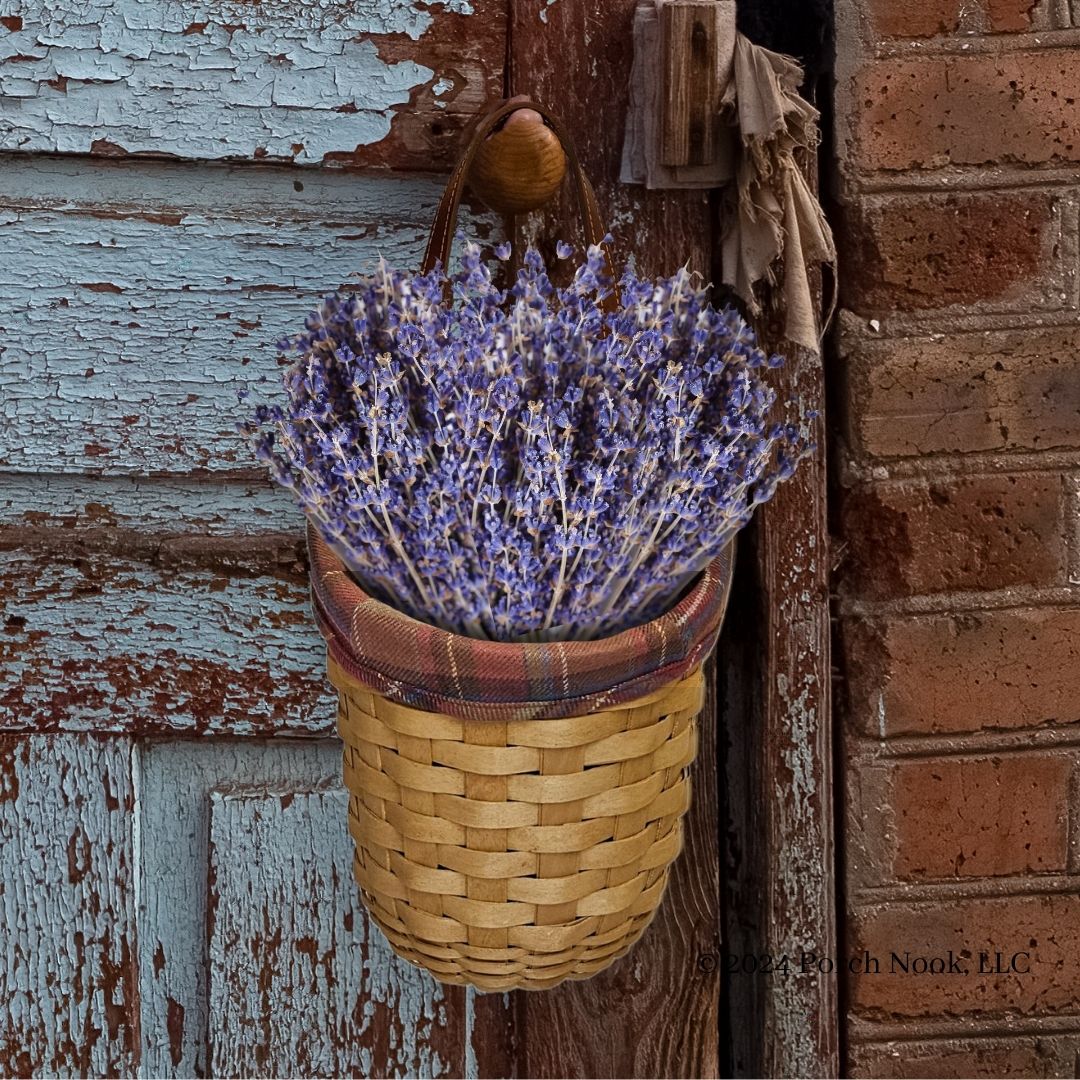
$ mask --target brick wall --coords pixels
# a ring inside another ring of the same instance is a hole
[[[856,1076],[1080,1076],[1080,328],[1078,230],[1080,206],[1080,1],[1053,0],[837,0],[836,124],[842,301],[835,373],[835,534],[844,816],[843,843],[848,1070]],[[951,959],[952,972],[918,974],[916,957]],[[891,954],[913,965],[906,974]]]

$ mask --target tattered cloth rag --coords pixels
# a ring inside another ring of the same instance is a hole
[[[835,269],[836,253],[832,232],[795,156],[799,150],[810,151],[817,147],[819,112],[797,93],[803,70],[794,60],[759,47],[740,34],[736,40],[733,76],[722,99],[722,108],[734,118],[740,135],[737,145],[734,182],[726,192],[722,246],[723,279],[757,316],[763,310],[755,287],[762,281],[776,287],[786,340],[815,352],[821,347],[816,304],[809,277],[810,266],[823,263]]]
[[[621,180],[654,188],[724,188],[721,252],[723,279],[757,317],[765,311],[764,296],[791,343],[818,353],[822,331],[809,275],[814,265],[825,264],[835,271],[836,253],[832,235],[823,212],[800,167],[797,154],[813,152],[819,141],[817,110],[798,94],[803,72],[797,61],[761,47],[734,31],[734,3],[730,5],[731,30],[717,41],[719,70],[726,83],[718,103],[718,152],[709,164],[690,167],[668,167],[660,162],[659,99],[664,81],[656,0],[646,0],[636,11],[634,34],[635,53],[630,83],[630,102],[623,150]]]

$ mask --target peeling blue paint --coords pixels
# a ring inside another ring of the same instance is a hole
[[[332,153],[378,142],[389,133],[393,107],[409,102],[411,90],[429,82],[435,72],[408,59],[391,64],[379,57],[378,37],[398,33],[418,40],[433,22],[432,4],[403,0],[356,0],[346,5],[320,0],[288,4],[178,4],[157,0],[37,0],[20,6],[21,29],[0,35],[0,149],[86,153],[102,140],[129,153],[148,151],[205,159],[265,156],[313,163]],[[463,0],[435,3],[446,10],[469,15],[473,6]]]

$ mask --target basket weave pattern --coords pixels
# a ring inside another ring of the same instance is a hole
[[[688,767],[694,758],[705,683],[699,667],[682,679],[631,702],[579,717],[501,721],[466,719],[424,711],[391,701],[363,685],[331,659],[329,677],[339,692],[339,729],[344,742],[344,777],[350,793],[349,827],[356,844],[354,871],[370,913],[400,955],[429,969],[443,982],[472,984],[484,990],[543,989],[569,978],[586,978],[609,965],[638,939],[656,911],[682,841],[682,818],[691,800]]]

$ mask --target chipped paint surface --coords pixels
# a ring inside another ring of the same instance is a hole
[[[473,1032],[464,997],[400,962],[367,923],[352,879],[344,793],[322,642],[311,619],[299,517],[288,498],[267,484],[233,425],[250,410],[235,394],[277,377],[276,339],[296,328],[318,297],[383,256],[405,267],[418,262],[445,178],[295,168],[316,163],[436,171],[449,166],[464,122],[502,87],[506,18],[503,1],[453,0],[266,0],[178,4],[155,0],[25,0],[15,11],[0,1],[0,246],[0,733],[0,750],[0,1075],[462,1075]],[[463,229],[486,237],[492,221],[465,216]]]
[[[827,536],[825,463],[819,454],[781,491],[763,514],[759,528],[769,636],[763,721],[768,759],[763,769],[772,786],[765,794],[768,912],[763,950],[778,955],[796,944],[821,956],[837,956],[835,909],[829,596],[827,554],[817,540]],[[815,973],[812,979],[771,979],[767,989],[765,1025],[775,1036],[765,1048],[765,1075],[834,1075],[838,1069],[836,972]],[[817,407],[825,398],[820,359],[802,352],[786,370],[784,390]]]
[[[137,996],[134,967],[131,742],[125,739],[98,739],[82,736],[0,736],[0,1049],[0,1076],[131,1076],[137,1057]]]
[[[383,256],[404,267],[418,262],[442,184],[438,180],[323,177],[296,188],[276,171],[248,177],[230,169],[131,166],[102,173],[79,163],[19,163],[0,169],[0,242],[6,255],[0,268],[0,469],[47,472],[95,471],[134,472],[252,467],[251,453],[233,425],[251,409],[238,404],[236,393],[278,373],[275,341],[299,327],[315,299]]]
[[[369,930],[350,871],[351,841],[347,831],[345,794],[340,787],[340,744],[336,741],[261,741],[151,742],[142,753],[139,821],[143,848],[139,926],[142,1075],[163,1077],[202,1075],[368,1076],[461,1074],[466,1036],[463,993],[439,986],[392,957],[380,935]]]
[[[0,468],[34,471],[186,472],[194,468],[217,470],[252,466],[251,455],[233,425],[251,409],[237,403],[236,391],[255,387],[278,372],[275,341],[301,324],[314,299],[374,263],[379,254],[404,267],[418,262],[442,184],[438,180],[318,177],[296,188],[277,171],[135,165],[102,171],[77,163],[17,163],[0,170],[0,240],[7,256],[0,268]],[[465,221],[463,228],[479,234],[487,222]]]
[[[284,788],[230,788],[210,795],[209,891],[210,1067],[212,1075],[425,1076],[461,1075],[461,1046],[456,1041],[443,988],[426,973],[396,958],[379,932],[368,926],[351,872],[353,845],[346,827],[348,798],[343,788],[307,790],[292,783]],[[443,1059],[449,1041],[455,1061]]]
[[[422,4],[407,0],[306,0],[253,4],[241,2],[175,3],[155,0],[29,0],[17,6],[22,27],[0,36],[0,149],[86,153],[106,145],[127,153],[149,152],[204,159],[267,157],[313,163],[332,153],[380,142],[390,131],[393,106],[409,103],[411,91],[432,81],[437,72],[413,59],[383,60],[379,38],[398,35],[415,42],[432,26],[437,8],[463,15],[473,10],[467,0],[445,0]]]
[[[300,516],[289,494],[264,479],[166,478],[10,474],[0,473],[0,536],[4,527],[21,526],[74,529],[103,527],[141,528],[156,533],[190,532],[206,536],[245,536],[300,529]]]
[[[0,551],[0,672],[0,728],[109,732],[249,735],[274,732],[324,733],[333,730],[334,705],[324,677],[325,648],[310,615],[307,585],[298,569],[294,580],[246,574],[242,566],[183,569],[184,542],[176,550],[179,570],[166,558],[156,566],[106,548],[73,550],[67,557],[51,549]]]
[[[345,793],[340,787],[340,744],[335,740],[132,741],[114,736],[0,736],[0,1001],[0,1075],[178,1077],[204,1075],[405,1076],[462,1075],[471,1034],[462,990],[444,988],[392,955],[381,935],[370,930],[351,876]]]
[[[141,851],[138,954],[141,1013],[141,1074],[148,1077],[207,1076],[207,1052],[209,975],[206,963],[207,934],[208,842],[210,827],[210,791],[235,783],[288,784],[316,787],[337,776],[341,767],[337,742],[216,740],[208,742],[155,741],[145,744],[140,755],[140,788],[138,814]]]

